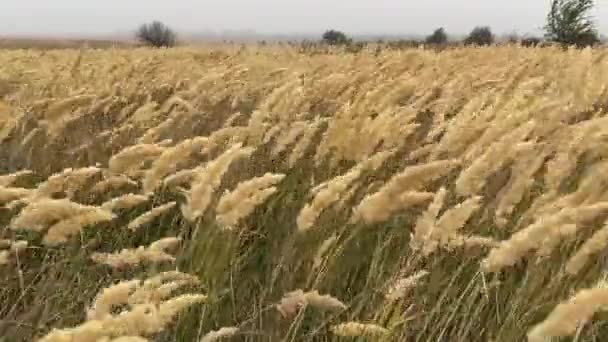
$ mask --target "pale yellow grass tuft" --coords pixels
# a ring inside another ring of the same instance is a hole
[[[417,286],[421,279],[427,276],[429,272],[425,270],[416,272],[412,275],[398,279],[389,289],[385,295],[385,298],[389,301],[395,301],[400,299],[406,296],[409,290]]]
[[[188,307],[205,301],[207,296],[199,294],[185,294],[155,303],[138,303],[130,298],[139,290],[144,291],[139,279],[119,283],[102,290],[87,313],[87,321],[76,327],[68,329],[54,329],[38,341],[42,342],[85,341],[96,341],[106,338],[113,338],[129,336],[143,336],[155,334],[164,330],[173,320],[178,313]],[[176,278],[179,272],[170,272],[169,276]],[[126,306],[120,313],[114,313],[115,309]],[[148,290],[153,291],[153,287],[149,285]],[[139,295],[139,299],[147,297]]]
[[[323,123],[328,120],[318,118],[313,121],[305,131],[302,136],[298,139],[291,152],[287,159],[287,163],[290,168],[293,168],[296,164],[304,155],[307,149],[312,142],[313,139],[317,133],[321,128]]]
[[[166,148],[159,145],[161,144],[137,144],[139,145],[130,146],[125,148],[110,158],[109,163],[109,169],[112,173],[117,174],[133,175],[137,173],[145,161],[151,160],[159,157]]]
[[[71,201],[67,199],[60,199],[38,198],[28,203],[26,207],[22,209],[18,216],[13,219],[11,223],[11,228],[15,230],[26,230],[40,232],[48,228],[50,228],[42,241],[46,244],[56,244],[66,242],[69,237],[80,232],[82,227],[112,220],[114,216],[111,212],[99,207],[82,205]]]
[[[164,177],[176,171],[176,170],[180,163],[189,160],[192,155],[197,152],[200,152],[204,145],[208,142],[208,138],[204,137],[195,137],[197,138],[188,139],[181,142],[175,146],[165,149],[159,157],[153,163],[150,169],[146,171],[142,184],[144,193],[152,193],[162,181]]]
[[[111,190],[118,189],[122,187],[130,185],[131,186],[138,186],[138,183],[125,175],[112,175],[100,181],[91,188],[91,193],[98,194],[103,194]]]
[[[304,134],[308,127],[308,122],[302,121],[296,121],[286,130],[279,135],[271,151],[271,155],[276,156],[285,150],[288,146],[296,141],[300,135]]]
[[[68,198],[72,198],[78,190],[81,190],[90,178],[102,172],[101,168],[95,167],[88,167],[76,169],[68,168],[57,174],[51,176],[37,187],[37,196],[50,196],[57,193],[65,192]]]
[[[306,300],[304,295],[304,291],[300,290],[296,290],[285,294],[281,300],[276,306],[277,311],[284,317],[290,317],[297,313],[306,303]]]
[[[186,200],[186,204],[181,206],[182,213],[186,219],[193,221],[203,215],[212,200],[212,196],[221,183],[222,178],[232,162],[237,159],[247,157],[253,152],[253,148],[243,148],[241,143],[234,145],[217,158],[207,164],[193,179],[191,189],[185,194]]]
[[[158,304],[163,300],[170,297],[174,291],[188,285],[199,285],[199,280],[195,276],[177,271],[167,271],[169,272],[164,272],[145,280],[142,285],[137,288],[130,296],[128,300],[129,304],[131,305],[147,303]]]
[[[530,251],[541,248],[543,242],[549,238],[561,240],[562,237],[572,235],[573,231],[564,235],[563,230],[558,228],[562,226],[576,224],[573,226],[569,226],[570,230],[575,229],[582,223],[590,221],[599,215],[608,211],[608,202],[600,202],[592,205],[575,208],[563,208],[559,212],[546,215],[540,217],[533,223],[515,233],[507,240],[500,243],[500,246],[491,250],[487,257],[482,262],[482,269],[486,272],[497,272],[506,267],[513,266],[525,256]],[[550,243],[555,247],[559,242],[554,241]]]
[[[297,224],[299,232],[303,232],[312,228],[318,218],[324,210],[339,200],[346,193],[348,189],[361,175],[365,171],[369,169],[373,170],[391,155],[393,151],[380,152],[366,160],[362,161],[345,174],[336,177],[315,187],[312,192],[315,196],[310,204],[306,204],[297,217]]]
[[[410,243],[410,247],[415,251],[419,251],[425,256],[432,254],[439,248],[452,249],[463,245],[466,239],[460,232],[473,213],[478,210],[481,204],[481,197],[476,196],[468,199],[452,208],[448,209],[439,219],[438,216],[439,212],[443,206],[447,192],[445,188],[441,188],[435,196],[433,201],[422,215],[418,217]]]
[[[569,301],[557,305],[545,320],[531,329],[528,333],[528,341],[533,342],[539,342],[546,341],[552,338],[570,336],[574,335],[579,327],[583,326],[590,321],[593,315],[603,307],[608,306],[608,289],[603,281],[593,288],[580,290]]]
[[[97,263],[104,264],[116,269],[121,269],[147,262],[153,263],[170,262],[174,262],[175,258],[166,251],[173,249],[179,244],[180,240],[179,238],[169,237],[154,242],[147,247],[141,246],[135,249],[124,249],[116,253],[93,253],[91,259]]]
[[[566,272],[571,275],[575,275],[579,273],[581,269],[585,266],[593,255],[605,250],[608,245],[608,222],[606,222],[603,227],[594,233],[576,252],[567,262],[565,268]]]
[[[84,212],[95,210],[95,207],[84,206],[68,199],[37,198],[36,200],[27,202],[27,205],[21,211],[18,216],[13,219],[11,223],[11,228],[17,230],[29,230],[39,232],[47,228],[51,224],[57,221],[66,219]]]
[[[515,157],[522,151],[529,150],[531,142],[522,143],[525,138],[537,124],[532,121],[526,123],[502,137],[488,147],[485,153],[475,159],[470,166],[463,170],[456,181],[456,192],[460,195],[475,195],[482,189],[490,175],[498,170]]]
[[[453,168],[457,166],[458,162],[450,160],[432,162],[425,164],[408,167],[400,173],[396,175],[377,192],[371,195],[366,196],[357,207],[353,209],[354,216],[355,220],[371,223],[384,221],[397,211],[408,207],[426,202],[432,198],[434,194],[416,191],[421,188],[428,182],[436,179],[446,174]]]
[[[306,292],[299,289],[285,294],[281,301],[276,306],[277,311],[279,311],[283,317],[290,317],[297,313],[302,308],[306,306],[310,306],[317,309],[331,311],[339,311],[344,310],[348,307],[339,300],[329,295],[320,295],[317,290]]]
[[[241,115],[242,117],[242,113],[237,111],[229,116],[224,122],[222,127],[229,127],[233,126],[234,121],[240,117]]]
[[[132,208],[148,201],[150,197],[144,195],[129,193],[110,200],[102,204],[100,208],[111,211],[114,210],[127,209]]]
[[[127,227],[129,229],[132,231],[136,231],[138,229],[142,226],[147,224],[153,220],[157,217],[163,214],[176,206],[177,203],[174,200],[173,202],[169,202],[163,205],[153,208],[147,212],[142,214],[129,223]]]
[[[181,170],[164,178],[163,181],[163,186],[169,188],[175,188],[187,184],[191,183],[193,178],[204,168],[202,167],[197,167],[197,168]]]
[[[35,190],[20,188],[5,187],[0,185],[0,204],[22,199],[31,196],[35,193]]]
[[[211,331],[201,338],[200,342],[211,342],[219,340],[219,339],[231,337],[237,334],[239,330],[237,327],[223,327],[217,330]]]
[[[308,305],[314,308],[323,310],[332,311],[339,311],[347,309],[347,306],[339,300],[329,295],[320,295],[318,291],[314,290],[315,291],[306,292],[304,295],[305,300]]]
[[[216,149],[225,150],[228,146],[232,146],[235,144],[242,143],[246,140],[249,135],[249,130],[245,127],[225,127],[220,129],[213,132],[208,138],[208,142],[201,151],[204,153],[210,153]]]
[[[275,185],[281,181],[286,176],[281,174],[275,174],[267,173],[260,177],[256,177],[238,184],[234,190],[225,193],[220,199],[216,209],[216,219],[219,224],[226,228],[232,228],[236,226],[240,220],[250,215],[257,206],[261,204],[277,191]]]
[[[376,337],[385,335],[389,333],[389,330],[385,328],[375,324],[364,323],[354,322],[349,322],[340,324],[331,327],[331,331],[337,336],[350,337]]]
[[[55,223],[49,229],[43,239],[43,243],[47,245],[54,245],[66,243],[69,238],[81,232],[84,227],[97,224],[103,222],[107,222],[112,220],[116,217],[109,211],[97,207],[86,211]]]
[[[104,289],[98,294],[93,303],[87,312],[87,319],[90,320],[102,319],[112,315],[113,308],[125,304],[127,304],[131,295],[138,287],[140,283],[140,280],[136,279],[134,280],[126,281],[122,281]]]
[[[279,125],[274,125],[266,131],[262,140],[262,143],[265,144],[269,143],[284,127],[283,127]]]

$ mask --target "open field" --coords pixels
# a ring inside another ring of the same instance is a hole
[[[50,38],[46,39],[42,38],[0,38],[0,49],[31,49],[44,50],[67,49],[92,48],[95,49],[118,48],[124,48],[133,47],[135,44],[124,41],[95,39],[56,39]]]
[[[439,52],[420,49],[375,52],[300,54],[288,47],[241,47],[207,48],[30,51],[0,51],[0,336],[9,341],[212,341],[223,336],[232,341],[543,341],[545,337],[562,336],[579,341],[600,341],[608,332],[601,311],[608,303],[607,263],[608,227],[608,87],[608,50],[527,49],[515,47],[457,48]]]

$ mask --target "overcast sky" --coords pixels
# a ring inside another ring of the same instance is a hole
[[[0,0],[0,36],[19,34],[45,34],[50,35],[73,34],[103,34],[132,31],[141,22],[157,19],[182,32],[192,32],[232,30],[254,30],[261,33],[317,33],[329,28],[334,28],[353,34],[424,34],[439,26],[445,27],[449,32],[460,34],[468,32],[476,25],[490,25],[497,34],[516,31],[520,33],[538,33],[544,22],[549,0],[328,0],[143,0]],[[596,9],[593,14],[601,33],[608,34],[608,0],[597,0]]]

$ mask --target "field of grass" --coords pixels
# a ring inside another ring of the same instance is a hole
[[[127,48],[135,46],[130,42],[114,40],[94,39],[80,39],[32,38],[0,38],[0,50],[26,49],[45,50],[70,49],[91,48],[95,49],[118,48]]]
[[[608,304],[608,222],[608,50],[527,49],[515,47],[457,48],[441,52],[424,50],[300,53],[287,46],[245,47],[73,50],[3,50],[0,58],[0,341],[497,341],[543,341],[554,336],[577,341],[602,341],[608,332],[602,312]]]

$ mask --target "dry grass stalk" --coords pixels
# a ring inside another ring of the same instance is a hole
[[[159,157],[153,163],[150,169],[146,171],[144,178],[142,182],[142,186],[144,193],[152,193],[161,182],[165,176],[175,172],[180,162],[187,161],[195,153],[201,150],[208,141],[208,138],[204,137],[195,137],[197,138],[188,139],[181,142],[175,146],[165,149]]]
[[[337,241],[338,237],[334,235],[323,241],[323,242],[315,254],[314,258],[313,259],[313,269],[316,269],[315,270],[319,268],[323,262],[323,258],[331,246]]]
[[[199,280],[195,276],[177,271],[167,271],[169,272],[164,272],[145,280],[142,285],[135,289],[129,297],[128,302],[131,305],[150,303],[157,304],[170,297],[174,291],[175,291],[189,285],[199,285]]]
[[[489,254],[482,262],[482,269],[486,272],[497,272],[506,267],[513,266],[529,252],[535,249],[539,249],[544,241],[550,236],[561,241],[561,237],[574,234],[571,232],[564,235],[556,227],[573,224],[577,227],[582,223],[592,220],[599,215],[608,211],[608,205],[605,201],[596,204],[577,208],[565,208],[554,214],[539,217],[537,221],[522,229],[511,236],[509,240],[501,242],[500,246],[491,250]],[[551,245],[558,245],[555,241]]]
[[[531,143],[521,143],[535,126],[535,122],[528,122],[512,132],[506,135],[491,145],[484,154],[476,158],[470,166],[461,172],[460,176],[456,181],[456,190],[459,195],[475,195],[482,189],[490,175],[498,170],[515,157],[522,151],[529,149]]]
[[[278,136],[274,146],[271,151],[271,155],[275,156],[278,155],[285,150],[288,146],[296,141],[300,135],[304,134],[304,133],[308,128],[309,123],[302,121],[297,121],[292,124],[290,128]]]
[[[321,128],[323,123],[328,120],[316,118],[305,131],[302,136],[298,139],[289,156],[287,160],[287,163],[290,168],[293,168],[298,161],[303,157],[307,149],[312,142],[313,139],[317,133]]]
[[[345,310],[347,306],[337,299],[329,295],[320,295],[317,290],[306,292],[299,289],[294,291],[287,293],[276,306],[277,311],[279,311],[283,317],[291,317],[295,314],[302,308],[306,306],[310,306],[320,310],[337,311]]]
[[[377,192],[374,194],[366,196],[361,202],[353,211],[355,219],[367,223],[381,222],[389,218],[392,214],[401,209],[414,205],[426,202],[433,197],[433,194],[416,191],[425,185],[429,181],[439,178],[447,173],[459,163],[455,161],[447,160],[445,161],[438,161],[420,165],[409,167],[400,173],[396,175]]]
[[[72,112],[75,108],[90,104],[92,102],[98,98],[93,95],[84,94],[80,94],[63,99],[55,102],[50,105],[45,112],[44,118],[50,123],[57,123],[58,120],[68,112]]]
[[[605,223],[603,227],[594,233],[576,252],[567,262],[565,268],[566,272],[571,275],[575,275],[579,273],[582,268],[586,265],[592,256],[604,250],[608,244],[608,223]]]
[[[279,125],[276,125],[267,130],[262,140],[262,143],[265,144],[269,143],[284,127],[283,127]]]
[[[186,204],[181,206],[182,213],[186,219],[193,221],[202,216],[211,202],[212,196],[221,183],[222,178],[232,162],[237,159],[247,157],[253,152],[253,148],[243,148],[240,143],[234,145],[217,158],[207,164],[193,179],[191,189],[185,194],[186,200]]]
[[[147,212],[144,213],[136,218],[128,224],[127,228],[131,230],[131,231],[135,231],[142,226],[147,224],[153,220],[157,217],[163,214],[176,206],[177,203],[174,200],[173,202],[169,202],[163,205],[153,208]]]
[[[197,168],[181,170],[171,175],[170,175],[163,179],[163,186],[169,188],[174,188],[179,187],[186,184],[190,184],[195,176],[202,171],[203,167],[197,167]]]
[[[249,135],[249,130],[245,127],[226,127],[215,131],[209,136],[207,145],[202,149],[203,153],[210,153],[216,149],[225,150],[226,148],[235,144],[242,143],[246,140]]]
[[[103,194],[111,190],[116,189],[127,186],[138,186],[138,183],[125,175],[111,175],[105,179],[100,181],[91,188],[91,193],[98,194]]]
[[[84,187],[91,177],[101,173],[101,169],[97,167],[85,167],[87,168],[74,169],[70,168],[66,169],[60,173],[51,176],[37,187],[37,195],[42,196],[51,196],[57,193],[65,192],[68,198],[73,198],[76,192]]]
[[[82,205],[66,199],[37,198],[28,202],[25,208],[22,209],[18,216],[13,219],[11,223],[11,228],[15,230],[28,230],[40,232],[56,222],[61,221],[91,213],[103,217],[112,214],[98,207]]]
[[[158,157],[165,151],[165,147],[160,146],[160,144],[137,144],[139,145],[130,146],[125,148],[110,158],[109,163],[109,169],[112,173],[129,175],[139,170],[141,166],[144,162]]]
[[[141,281],[137,279],[133,280],[127,281],[122,281],[109,287],[103,289],[94,300],[93,303],[87,312],[87,320],[97,320],[105,318],[112,315],[113,308],[126,304],[127,304],[132,293],[138,288]]]
[[[496,210],[496,221],[500,228],[507,225],[510,215],[514,212],[516,205],[520,203],[526,193],[533,185],[535,181],[534,176],[544,164],[546,157],[546,153],[535,150],[531,150],[525,155],[516,159],[511,172],[509,182],[500,192],[497,197],[498,204]]]
[[[211,331],[201,338],[200,342],[211,342],[219,340],[223,338],[228,338],[233,336],[237,334],[239,330],[237,327],[223,327],[217,330]]]
[[[43,243],[46,245],[56,245],[66,243],[70,237],[80,233],[83,228],[89,226],[104,222],[112,221],[115,217],[110,211],[95,207],[94,208],[60,221],[52,225],[47,232],[43,239]]]
[[[150,197],[144,195],[129,193],[110,200],[102,204],[101,208],[109,211],[132,208],[148,201]]]
[[[305,293],[304,296],[307,305],[317,309],[329,311],[339,311],[346,310],[347,306],[339,300],[329,295],[320,295],[317,290],[313,290]]]
[[[608,288],[602,282],[593,288],[580,290],[569,300],[556,306],[545,320],[531,329],[528,333],[528,342],[540,342],[545,341],[551,338],[570,336],[574,335],[579,327],[590,321],[593,315],[603,307],[608,306]]]
[[[566,238],[575,236],[578,230],[577,224],[565,224],[556,226],[552,229],[551,234],[548,234],[546,238],[542,242],[538,249],[536,254],[541,257],[545,257],[549,256],[552,251],[563,241],[567,239]],[[543,259],[539,259],[539,261]]]
[[[464,226],[474,212],[478,210],[481,204],[481,197],[476,197],[470,198],[452,208],[448,209],[441,217],[437,219],[438,214],[442,207],[447,193],[443,187],[436,195],[434,201],[430,204],[425,213],[418,218],[410,243],[410,247],[415,251],[420,251],[424,256],[428,256],[433,253],[439,248],[453,249],[462,246],[466,239],[461,235],[460,231]]]
[[[281,174],[276,174],[266,173],[265,175],[258,177],[239,183],[233,191],[227,192],[221,197],[216,208],[216,219],[219,224],[226,228],[231,228],[236,226],[240,220],[250,215],[256,207],[264,202],[273,194],[278,190],[275,186],[286,176]]]
[[[281,300],[276,306],[277,311],[284,317],[292,317],[306,304],[306,300],[304,295],[304,291],[300,290],[296,290],[285,294]]]
[[[153,242],[149,247],[141,246],[135,249],[124,249],[116,253],[93,253],[91,259],[97,263],[104,264],[116,269],[121,269],[134,266],[146,262],[155,263],[170,262],[174,262],[176,258],[167,252],[167,250],[172,250],[180,243],[180,238],[170,237]]]
[[[242,113],[237,111],[229,116],[224,122],[223,125],[223,127],[229,127],[233,126],[234,121],[239,118],[242,114]]]
[[[205,301],[207,297],[199,294],[187,294],[167,299],[163,297],[156,297],[152,293],[162,286],[181,280],[192,279],[190,275],[175,271],[160,274],[143,282],[137,279],[118,283],[105,289],[100,292],[87,312],[87,321],[77,327],[69,329],[55,329],[38,341],[45,342],[84,341],[97,341],[112,338],[116,338],[128,336],[142,336],[155,334],[164,330],[172,321],[177,313],[190,306]],[[160,298],[159,302],[140,301],[148,298]],[[127,306],[122,312],[116,314],[114,309]],[[132,296],[137,296],[137,300],[133,300]],[[162,281],[170,281],[163,285]],[[142,292],[150,292],[143,296]]]
[[[400,299],[406,296],[408,291],[413,288],[417,286],[420,280],[425,277],[430,273],[426,270],[422,270],[417,272],[412,275],[406,277],[402,277],[396,281],[386,293],[385,298],[389,301],[395,301]]]
[[[378,325],[374,324],[355,322],[349,322],[340,324],[331,327],[331,331],[337,336],[350,337],[375,337],[387,335],[389,332],[389,330],[385,328]]]
[[[339,200],[346,193],[348,189],[361,175],[365,170],[374,170],[391,155],[392,151],[380,152],[366,160],[359,163],[344,175],[341,175],[319,185],[312,190],[315,196],[310,204],[305,205],[298,215],[297,221],[298,231],[303,232],[309,230],[314,224],[323,211]]]
[[[20,188],[16,188],[0,186],[0,204],[6,203],[25,198],[31,196],[35,193],[35,190]]]
[[[163,302],[158,305],[146,304],[135,305],[128,310],[116,315],[107,316],[102,319],[90,320],[74,328],[62,330],[55,329],[38,341],[40,342],[85,341],[94,341],[106,337],[112,337],[130,335],[151,335],[164,331],[178,313],[188,307],[205,301],[207,297],[203,295],[185,294],[168,300]]]

